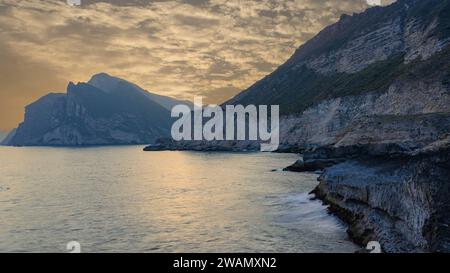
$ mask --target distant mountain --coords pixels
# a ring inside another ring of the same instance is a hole
[[[103,90],[111,92],[132,92],[141,93],[146,96],[151,100],[161,105],[170,111],[175,105],[182,103],[191,107],[193,106],[192,102],[188,101],[182,101],[174,99],[170,97],[158,95],[147,91],[134,84],[124,80],[116,77],[112,77],[105,73],[95,74],[89,81],[88,84]]]
[[[88,83],[68,84],[67,94],[51,93],[43,97],[26,107],[24,122],[20,124],[15,133],[5,144],[10,145],[25,146],[36,145],[62,145],[66,146],[93,145],[143,144],[150,143],[161,137],[170,137],[171,120],[169,106],[184,102],[173,99],[152,94],[127,81],[103,73],[93,76]]]

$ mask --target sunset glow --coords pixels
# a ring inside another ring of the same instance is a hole
[[[360,12],[369,6],[362,0],[330,0],[254,1],[226,0],[132,1],[125,0],[107,1],[83,1],[80,7],[66,5],[66,0],[20,0],[0,0],[0,131],[8,130],[16,126],[23,118],[23,107],[49,92],[65,92],[68,81],[87,81],[94,73],[105,72],[129,80],[152,92],[192,100],[194,95],[203,95],[209,103],[220,103],[236,94],[272,71],[292,55],[297,47],[309,39],[324,27],[337,20],[342,13]]]

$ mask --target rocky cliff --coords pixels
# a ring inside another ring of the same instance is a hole
[[[316,195],[330,205],[330,209],[349,224],[349,235],[363,245],[372,240],[379,241],[386,252],[409,252],[450,251],[450,208],[445,202],[450,199],[449,147],[450,129],[450,5],[449,0],[400,0],[387,7],[376,7],[352,16],[343,15],[339,22],[326,28],[310,41],[298,49],[294,55],[274,72],[228,102],[234,104],[279,104],[283,115],[281,122],[281,150],[303,152],[303,159],[287,169],[299,171],[323,170]]]
[[[401,77],[407,77],[412,70],[417,71],[424,67],[423,63],[443,50],[450,42],[450,21],[448,17],[450,6],[447,0],[400,0],[388,7],[373,7],[362,13],[353,15],[343,15],[337,23],[326,28],[315,37],[300,47],[290,59],[275,71],[228,102],[232,104],[279,104],[283,114],[300,114],[308,108],[312,107],[325,100],[355,95],[362,95],[374,92],[385,92]],[[430,75],[439,71],[424,69]]]
[[[94,76],[88,83],[69,84],[65,94],[53,93],[47,95],[26,107],[24,122],[20,124],[15,132],[3,143],[7,145],[24,146],[48,145],[53,146],[104,145],[137,144],[144,144],[151,143],[159,138],[170,136],[170,129],[172,122],[169,108],[171,104],[183,103],[183,102],[149,93],[135,85],[123,80],[102,73]],[[155,96],[159,100],[154,100]]]
[[[350,157],[340,163],[326,169],[319,179],[320,184],[313,192],[326,203],[330,205],[330,210],[335,213],[349,224],[348,234],[359,244],[365,245],[370,241],[379,241],[386,252],[450,252],[450,206],[448,202],[450,198],[450,136],[447,139],[434,144],[434,149],[427,148],[412,154],[385,151],[383,155]]]

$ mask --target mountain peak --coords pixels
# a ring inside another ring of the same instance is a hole
[[[89,82],[96,79],[117,79],[117,78],[112,76],[107,73],[103,72],[99,73],[98,73],[92,76]]]
[[[67,89],[68,92],[73,90],[76,86],[71,80],[68,84]]]
[[[106,92],[110,92],[116,90],[118,85],[121,83],[128,83],[128,82],[119,78],[115,77],[112,76],[106,73],[102,72],[94,75],[91,78],[87,83],[102,90]]]
[[[142,88],[137,85],[117,77],[111,76],[106,73],[98,73],[89,80],[88,84],[93,86],[108,93],[114,92],[118,92],[135,93],[143,95],[149,99],[157,103],[162,106],[168,110],[171,110],[175,105],[182,104],[189,105],[187,106],[192,107],[191,103],[187,101],[182,101],[178,100],[168,97],[152,93]]]

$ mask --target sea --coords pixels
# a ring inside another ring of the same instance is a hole
[[[348,238],[345,225],[327,211],[327,207],[317,200],[313,200],[309,193],[318,183],[316,174],[283,172],[282,168],[294,163],[298,158],[296,154],[254,153],[180,152],[144,152],[142,146],[117,146],[113,147],[67,148],[33,147],[0,147],[0,252],[40,252],[61,253],[68,252],[68,242],[77,242],[81,252],[130,252],[161,253],[198,252],[202,253],[231,252],[332,253],[353,252],[359,249]]]

